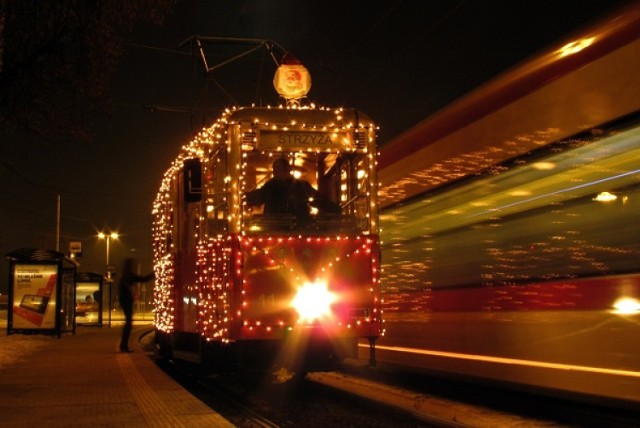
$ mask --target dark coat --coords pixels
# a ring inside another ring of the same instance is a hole
[[[128,307],[133,307],[133,305],[135,298],[133,291],[133,284],[140,282],[146,282],[154,278],[153,272],[148,275],[142,276],[130,271],[123,272],[119,282],[118,288],[119,296],[119,302],[123,308]]]
[[[301,220],[309,219],[310,215],[310,206],[317,206],[321,211],[334,212],[339,212],[339,208],[328,202],[322,196],[322,195],[307,182],[302,180],[298,180],[293,178],[284,180],[280,180],[273,178],[268,181],[260,188],[246,194],[246,200],[248,205],[260,205],[264,204],[264,214],[268,215],[281,214],[289,214],[294,215],[297,219]]]

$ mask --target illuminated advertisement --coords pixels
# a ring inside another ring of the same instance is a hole
[[[13,283],[13,328],[20,329],[55,329],[56,290],[58,265],[30,264],[15,264],[14,268]]]
[[[101,321],[99,315],[101,298],[100,291],[100,283],[92,282],[76,282],[76,307],[75,311],[76,315],[76,323],[81,324],[97,324]]]

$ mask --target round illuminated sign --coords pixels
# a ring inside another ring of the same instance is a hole
[[[294,57],[290,53],[286,53],[281,64],[276,71],[273,83],[278,94],[286,99],[298,99],[304,97],[309,92],[311,85],[311,78],[307,69]]]

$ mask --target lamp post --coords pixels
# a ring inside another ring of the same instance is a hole
[[[98,238],[101,239],[105,239],[106,241],[106,266],[107,276],[110,280],[111,276],[111,274],[109,271],[109,263],[110,247],[110,243],[111,239],[117,240],[119,236],[120,235],[116,232],[112,232],[108,234],[106,234],[102,232],[98,233]]]

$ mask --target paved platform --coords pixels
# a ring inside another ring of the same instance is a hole
[[[117,350],[121,327],[108,328],[78,327],[75,335],[66,334],[61,337],[18,338],[14,335],[6,336],[6,329],[0,336],[0,344],[6,353],[12,346],[16,355],[11,362],[0,365],[0,426],[5,427],[181,427],[229,427],[233,425],[184,389],[154,364],[137,343],[136,339],[150,330],[150,326],[135,326],[131,338],[133,353],[121,353]],[[26,352],[21,348],[24,343],[30,341],[38,346],[28,346]]]

